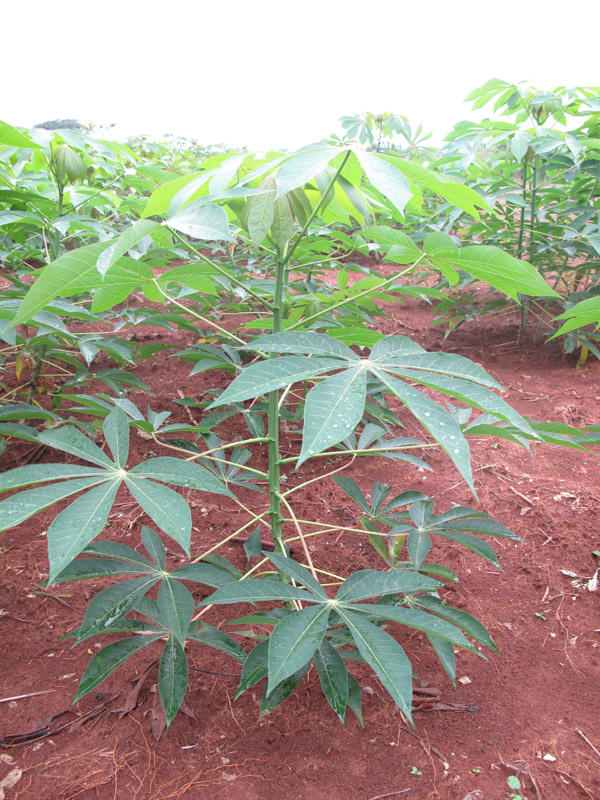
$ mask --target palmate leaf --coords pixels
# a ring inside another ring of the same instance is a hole
[[[126,472],[125,467],[129,443],[129,430],[127,416],[121,407],[115,406],[104,420],[105,438],[118,463],[115,463],[91,440],[75,428],[66,426],[45,432],[39,438],[49,445],[99,466],[85,468],[68,465],[37,465],[8,471],[0,479],[0,491],[33,483],[64,478],[68,480],[17,494],[0,503],[0,517],[4,522],[4,528],[19,524],[37,512],[63,499],[86,489],[90,490],[58,515],[48,530],[48,546],[51,583],[67,566],[100,532],[105,525],[118,488],[124,481],[134,497],[160,528],[177,541],[188,554],[191,534],[191,512],[188,504],[178,493],[155,480],[231,496],[230,490],[213,474],[199,465],[172,458],[151,459]],[[139,556],[126,548],[125,560],[139,560]]]

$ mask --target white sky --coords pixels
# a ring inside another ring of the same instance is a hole
[[[600,26],[600,0],[575,0],[569,4],[552,0],[394,0],[208,0],[86,0],[32,0],[22,5],[2,4],[2,61],[5,68],[0,104],[0,120],[26,127],[54,118],[76,118],[83,123],[118,124],[110,138],[146,133],[159,138],[165,133],[182,134],[205,144],[225,143],[257,149],[300,147],[340,129],[337,120],[342,115],[365,111],[389,111],[407,116],[413,125],[421,122],[440,139],[456,122],[470,116],[470,107],[461,102],[470,91],[494,76],[509,81],[526,80],[545,90],[560,85],[599,85],[600,77],[597,43]]]

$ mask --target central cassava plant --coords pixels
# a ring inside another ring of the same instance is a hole
[[[39,434],[40,443],[73,456],[85,464],[39,464],[6,471],[0,478],[1,491],[35,486],[0,502],[0,519],[5,530],[66,497],[80,495],[53,520],[47,532],[50,568],[48,583],[115,576],[122,579],[95,594],[74,637],[78,643],[93,635],[126,634],[92,656],[75,699],[88,693],[141,648],[161,646],[159,687],[168,726],[181,706],[188,684],[187,648],[197,642],[223,651],[243,664],[238,695],[266,677],[260,713],[271,711],[288,696],[314,663],[326,699],[343,724],[348,707],[361,718],[360,688],[347,664],[367,662],[407,718],[411,720],[412,666],[402,646],[383,626],[388,620],[424,633],[454,684],[456,646],[480,656],[477,645],[496,648],[481,622],[440,599],[444,583],[457,578],[447,567],[426,561],[435,535],[451,540],[497,565],[493,549],[480,535],[519,538],[481,511],[459,505],[435,515],[433,501],[421,493],[375,483],[368,499],[351,478],[338,474],[359,458],[381,456],[430,469],[415,453],[438,446],[473,490],[468,434],[497,435],[521,444],[550,437],[552,432],[524,419],[496,393],[501,386],[477,364],[455,354],[429,352],[403,335],[382,336],[371,323],[381,301],[417,292],[410,284],[410,273],[423,262],[436,267],[453,283],[459,268],[512,296],[553,294],[534,268],[492,247],[458,247],[446,237],[431,235],[421,249],[399,229],[373,224],[380,209],[400,220],[407,204],[419,202],[418,182],[475,216],[487,205],[476,192],[395,156],[371,154],[351,145],[337,149],[323,144],[259,160],[248,154],[226,154],[194,174],[159,187],[150,198],[144,216],[109,241],[85,246],[59,257],[42,271],[14,317],[14,325],[23,324],[57,298],[93,291],[92,312],[110,309],[141,289],[149,300],[165,303],[201,322],[216,338],[200,346],[194,372],[217,367],[237,374],[207,409],[219,409],[223,420],[238,412],[252,431],[247,440],[224,442],[212,433],[215,411],[195,425],[165,426],[166,413],[148,412],[147,420],[129,400],[96,401],[95,410],[104,416],[103,434],[111,456],[75,427],[61,426]],[[162,538],[148,526],[141,529],[144,554],[118,541],[98,541],[118,490],[123,485],[151,520],[183,549],[189,561],[169,571]],[[215,545],[192,539],[192,515],[187,501],[170,486],[220,494],[243,509],[246,521]],[[329,476],[358,505],[360,525],[336,525],[298,517],[293,496]],[[310,541],[324,540],[345,531],[370,540],[383,560],[383,570],[363,569],[341,577],[322,568]],[[345,267],[326,253],[351,250],[356,225],[359,239],[387,245],[387,274],[356,267],[363,276],[353,284]],[[204,621],[209,608],[245,604],[253,611],[227,624],[273,626],[247,654],[236,639]],[[178,455],[154,457],[128,468],[129,438],[132,424]],[[166,237],[174,237],[172,257],[188,252],[191,262],[157,274],[152,268],[153,245],[135,259],[126,256],[142,239],[164,249]],[[218,553],[220,546],[245,533],[248,560],[259,559],[242,573]],[[389,400],[411,413],[426,432],[424,441],[396,434],[400,423]],[[291,456],[281,449],[282,426],[302,425],[302,448]],[[254,511],[239,499],[235,489],[267,487],[268,503]],[[183,429],[204,437],[204,447],[167,436]],[[230,311],[252,319],[235,330],[219,319]],[[217,590],[197,604],[188,586],[199,583]],[[338,270],[333,288],[318,277],[323,264]],[[268,471],[251,466],[251,456],[266,452]],[[431,398],[429,389],[451,402],[446,406]],[[465,404],[484,413],[472,421]],[[273,552],[263,550],[269,531]],[[316,468],[335,460],[329,473]],[[316,466],[303,479],[303,465]],[[303,556],[291,557],[294,542]],[[252,339],[252,328],[267,331]]]

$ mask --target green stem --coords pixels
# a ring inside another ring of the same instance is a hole
[[[227,270],[207,257],[191,244],[174,229],[169,228],[177,240],[181,242],[184,246],[198,258],[216,271],[230,280],[234,284],[244,289],[245,292],[269,310],[273,310],[273,305],[255,292],[247,287],[245,283],[236,278]]]
[[[44,344],[39,351],[38,356],[29,385],[29,389],[27,403],[31,405],[36,393],[36,391],[42,368],[47,347]]]
[[[57,202],[57,212],[55,220],[59,219],[63,214],[64,186],[57,176],[56,180],[57,186],[57,193],[58,197]],[[51,238],[53,255],[55,259],[58,258],[60,247],[60,239],[61,235],[59,230],[55,228]]]
[[[279,389],[268,393],[268,430],[267,434],[268,448],[268,469],[270,500],[269,512],[275,549],[285,555],[285,546],[283,541],[280,488],[281,457],[279,449]],[[273,311],[273,334],[281,332],[282,312],[285,266],[283,262],[278,262],[276,266]],[[268,358],[277,358],[277,353],[270,353]]]

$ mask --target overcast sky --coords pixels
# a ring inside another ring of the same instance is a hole
[[[223,143],[255,149],[296,148],[339,130],[338,117],[365,111],[392,111],[434,131],[438,140],[459,120],[469,117],[469,107],[461,102],[470,91],[494,76],[509,81],[526,80],[545,90],[560,85],[600,85],[597,37],[600,29],[600,0],[576,0],[571,3],[535,0],[451,0],[408,3],[404,0],[334,0],[195,0],[105,0],[101,2],[32,0],[24,5],[2,4],[3,89],[0,98],[0,119],[25,127],[53,118],[72,118],[102,126],[115,122],[114,137],[145,133],[160,138],[164,133],[181,134],[207,144]]]

